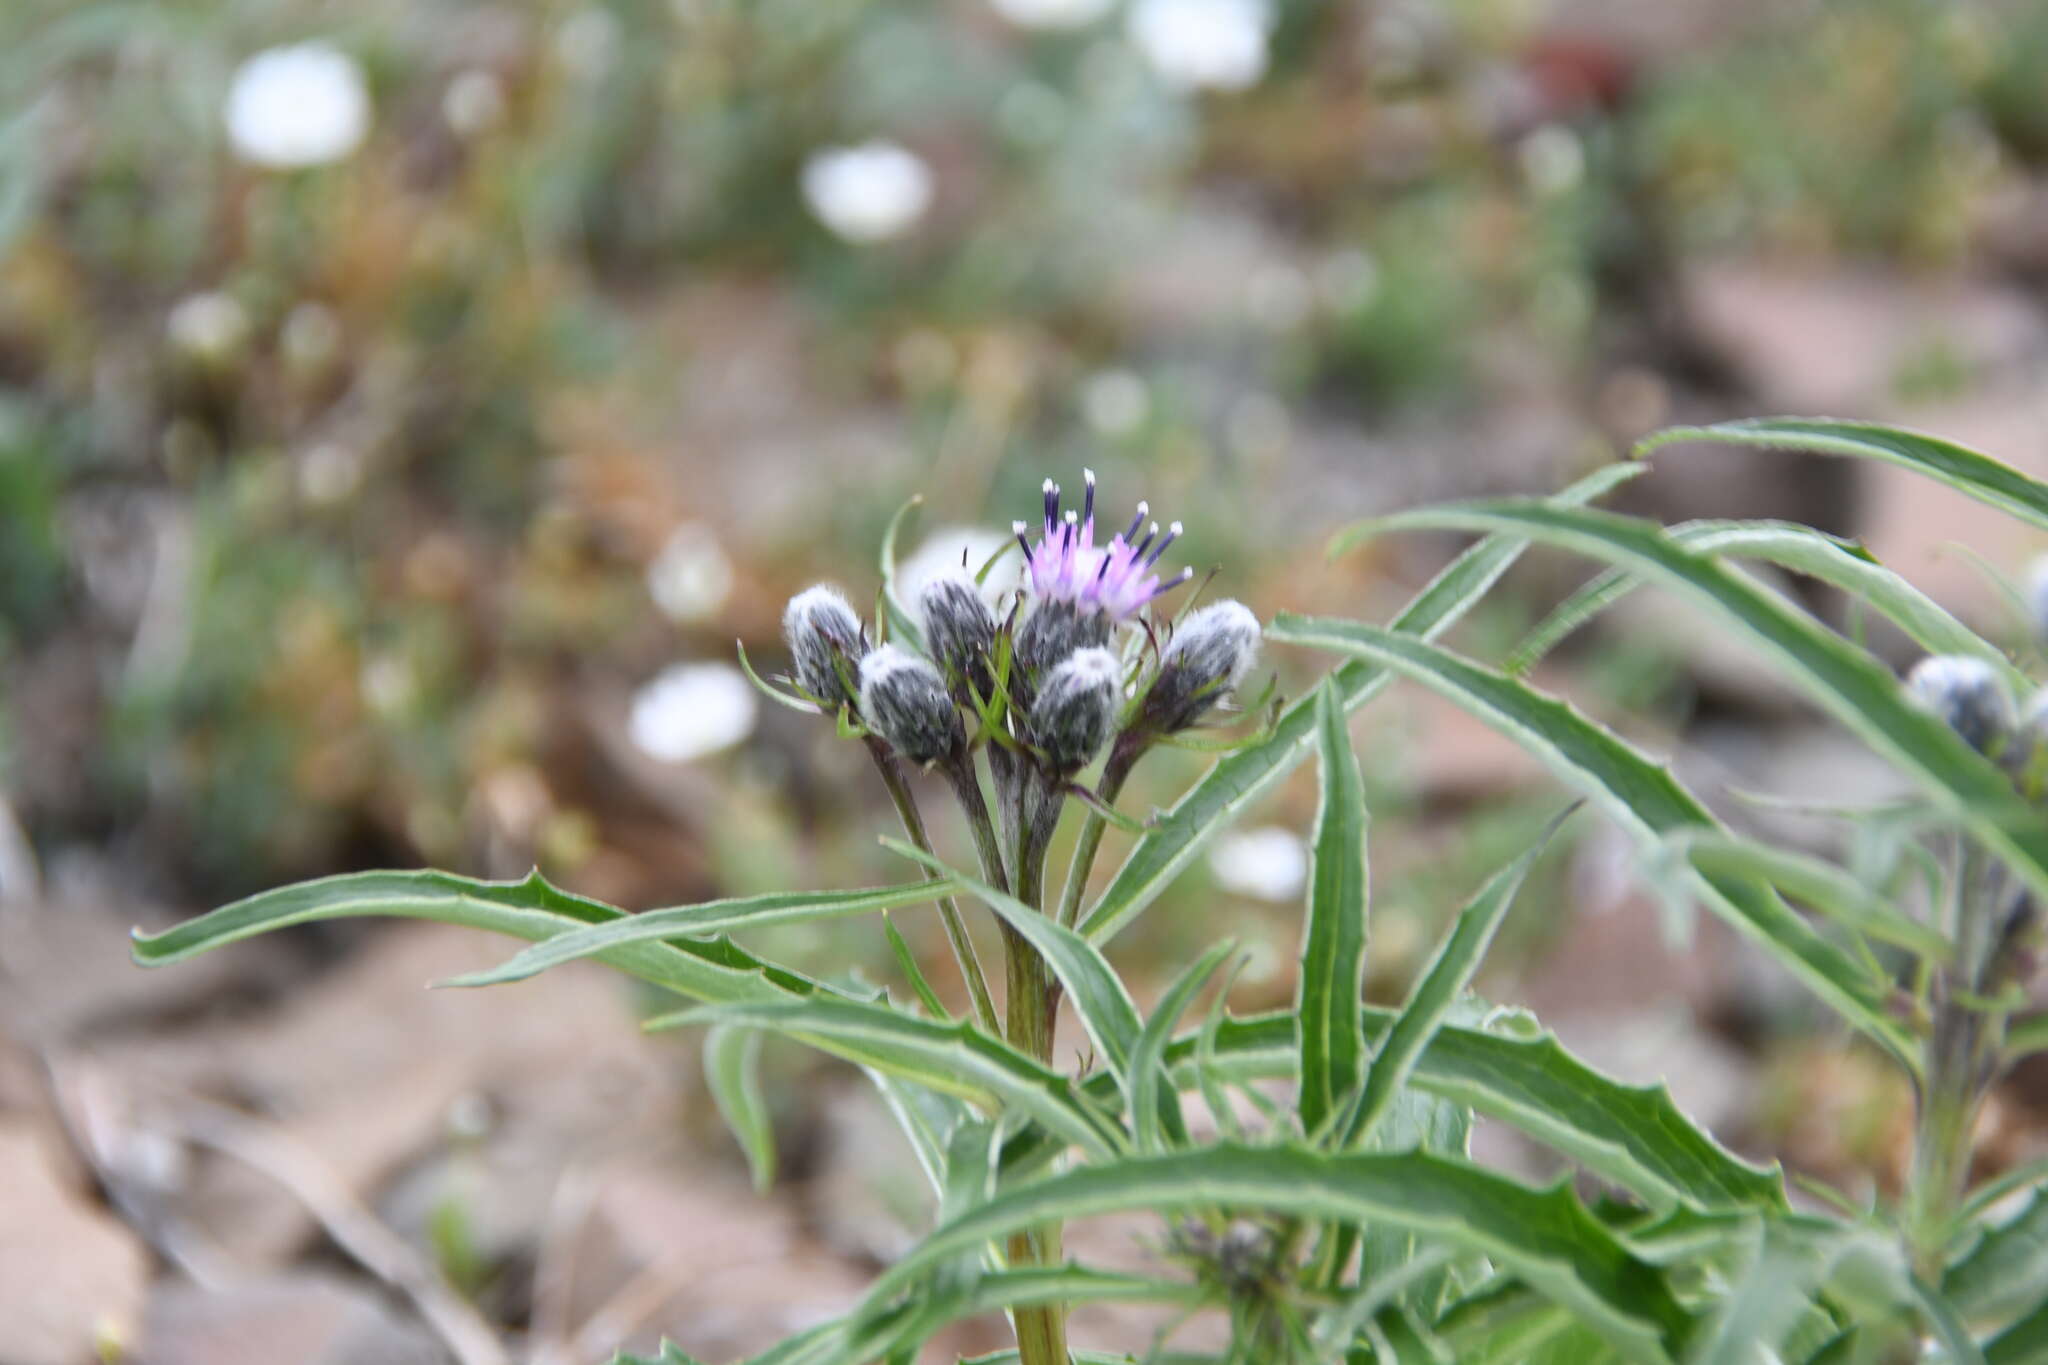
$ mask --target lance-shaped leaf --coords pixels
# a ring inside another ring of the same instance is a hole
[[[1673,444],[1693,441],[1722,443],[1870,459],[1907,468],[2040,527],[2048,528],[2048,485],[1986,455],[1937,437],[1873,423],[1814,418],[1774,417],[1730,422],[1703,427],[1677,427],[1655,433],[1638,444],[1636,454],[1644,457]]]
[[[1158,1151],[1168,1141],[1183,1146],[1188,1137],[1179,1105],[1168,1096],[1173,1079],[1164,1059],[1174,1028],[1197,992],[1235,948],[1234,940],[1225,940],[1213,946],[1174,981],[1160,999],[1133,1049],[1130,1065],[1130,1086],[1127,1107],[1131,1115],[1135,1146],[1140,1153]]]
[[[957,889],[951,882],[943,879],[839,892],[779,892],[641,912],[549,938],[525,949],[498,966],[458,976],[445,983],[450,986],[473,987],[522,980],[565,962],[604,954],[607,950],[629,944],[687,938],[872,913],[932,901]]]
[[[649,1020],[649,1030],[699,1024],[730,1025],[765,1029],[806,1042],[839,1056],[983,1106],[1022,1114],[1045,1126],[1060,1142],[1079,1145],[1095,1156],[1105,1156],[1125,1146],[1122,1133],[1076,1097],[1068,1080],[1025,1054],[963,1022],[947,1024],[905,1014],[879,1003],[819,996],[811,999],[707,1006]]]
[[[1367,950],[1369,881],[1363,780],[1334,684],[1327,682],[1316,693],[1316,726],[1321,782],[1298,978],[1296,1007],[1301,1071],[1297,1104],[1303,1133],[1314,1134],[1355,1098],[1364,1077],[1364,1053],[1359,1021]]]
[[[714,1103],[746,1156],[756,1191],[765,1193],[774,1182],[777,1160],[772,1122],[759,1077],[760,1034],[750,1030],[719,1027],[707,1031],[704,1043],[704,1075]]]
[[[1416,1065],[1469,985],[1529,870],[1569,811],[1549,825],[1533,846],[1491,878],[1463,908],[1437,952],[1412,989],[1408,999],[1375,1054],[1361,1094],[1345,1115],[1339,1144],[1348,1148],[1364,1143],[1406,1085]]]
[[[1538,1191],[1465,1161],[1418,1152],[1329,1154],[1288,1147],[1257,1148],[1224,1144],[1196,1151],[1131,1157],[1088,1165],[999,1194],[988,1203],[936,1230],[880,1277],[870,1301],[876,1304],[916,1287],[928,1271],[964,1249],[1045,1221],[1144,1209],[1166,1212],[1201,1207],[1268,1211],[1314,1219],[1388,1222],[1481,1255],[1572,1311],[1633,1361],[1664,1361],[1681,1348],[1692,1325],[1658,1269],[1636,1258],[1560,1184]]]
[[[1308,752],[1314,737],[1314,700],[1309,697],[1286,708],[1266,738],[1223,757],[1140,837],[1082,924],[1082,933],[1099,944],[1114,936],[1148,907],[1213,838],[1293,768]],[[1393,628],[1427,639],[1438,637],[1480,601],[1527,547],[1526,538],[1499,536],[1472,547],[1447,567],[1394,619]],[[1388,674],[1368,664],[1349,664],[1334,670],[1330,680],[1346,712],[1358,710],[1386,687]],[[1557,502],[1574,505],[1593,501],[1642,472],[1643,466],[1619,464],[1600,469],[1555,496]]]
[[[1957,1313],[1972,1323],[2000,1322],[2048,1300],[2048,1192],[2036,1190],[2021,1209],[2004,1222],[1989,1226],[1969,1253],[1949,1268],[1941,1284],[1942,1297],[1952,1304]]]
[[[1823,915],[1855,931],[1941,962],[1948,960],[1952,947],[1941,933],[1904,912],[1838,866],[1804,853],[1730,835],[1703,833],[1680,835],[1674,842],[1677,851],[1702,872],[1758,877]]]
[[[422,919],[488,930],[537,942],[594,925],[630,920],[622,910],[554,888],[536,872],[517,882],[482,881],[434,871],[374,871],[334,876],[275,889],[238,901],[154,934],[135,933],[132,948],[136,961],[147,966],[163,965],[275,929],[330,919],[380,916]],[[788,999],[828,989],[814,980],[758,958],[724,938],[630,943],[603,951],[601,959],[630,974],[695,999],[716,1001]]]
[[[1430,645],[1361,623],[1282,616],[1271,629],[1274,637],[1378,660],[1443,695],[1508,735],[1592,797],[1614,818],[1650,844],[1693,829],[1719,833],[1718,821],[1667,770],[1559,700]],[[1910,1066],[1917,1045],[1887,1010],[1884,989],[1849,953],[1819,934],[1763,883],[1753,878],[1698,874],[1697,885],[1706,904],[1771,951],[1810,988]]]
[[[2010,866],[2039,892],[2048,896],[2048,824],[2014,792],[2010,777],[1936,717],[1907,700],[1893,674],[1865,652],[1757,582],[1677,542],[1654,522],[1538,501],[1508,499],[1404,513],[1368,525],[1367,529],[1434,528],[1519,533],[1630,569],[1698,603],[1781,666],[1785,674],[1853,732],[1915,780],[1979,838],[2004,855]]]
[[[1711,520],[1676,524],[1668,528],[1672,538],[1695,552],[1725,558],[1758,559],[1811,577],[1840,589],[1886,617],[1929,653],[1975,656],[1998,669],[2016,690],[2024,690],[2025,679],[2005,655],[1896,573],[1877,562],[1861,546],[1791,522]],[[1559,606],[1523,640],[1503,666],[1511,674],[1523,674],[1572,631],[1638,587],[1643,579],[1629,571],[1611,568],[1603,571]]]

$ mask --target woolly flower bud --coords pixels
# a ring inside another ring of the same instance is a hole
[[[865,656],[860,665],[860,706],[865,722],[902,756],[920,764],[928,764],[958,752],[965,739],[963,724],[938,670],[929,661],[900,647],[884,644]]]
[[[848,683],[867,648],[860,620],[842,594],[834,588],[820,583],[790,599],[783,616],[783,632],[793,660],[793,673],[798,684],[828,711],[836,711],[841,704],[855,701]]]
[[[1914,667],[1906,680],[1907,693],[1915,703],[1946,722],[1971,746],[1986,753],[2002,743],[2015,727],[2014,702],[2002,678],[1988,662],[1966,655],[1940,655],[1927,657]]]
[[[1043,751],[1053,769],[1069,773],[1085,765],[1107,741],[1119,710],[1122,673],[1116,657],[1107,649],[1095,647],[1078,650],[1051,670],[1043,680],[1030,712],[1030,738]]]
[[[1106,647],[1114,626],[1107,613],[1081,610],[1069,601],[1041,600],[1017,629],[1014,657],[1021,673],[1019,693],[1028,698],[1031,687],[1078,650]]]
[[[993,689],[987,659],[996,633],[996,621],[972,576],[962,571],[940,575],[926,584],[918,599],[927,648],[963,701],[969,686],[986,699]]]
[[[1222,600],[1188,614],[1161,658],[1160,668],[1144,700],[1139,725],[1162,732],[1178,731],[1196,723],[1212,706],[1245,680],[1255,662],[1262,631],[1257,616],[1235,600]]]

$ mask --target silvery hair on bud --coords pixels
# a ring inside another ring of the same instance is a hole
[[[963,724],[940,673],[929,661],[898,646],[883,644],[867,655],[860,664],[860,707],[865,723],[904,757],[919,764],[929,764],[958,752],[965,740]]]
[[[1938,655],[1925,658],[1913,668],[1906,681],[1907,694],[1918,705],[1945,721],[1960,737],[1980,752],[1989,752],[2002,743],[2015,727],[2015,707],[2010,692],[1997,670],[1984,660],[1962,655]]]
[[[1178,731],[1196,723],[1212,706],[1245,680],[1256,661],[1262,631],[1257,617],[1240,602],[1226,599],[1191,612],[1179,625],[1161,660],[1159,671],[1145,697],[1140,724],[1146,728],[1163,732]]]
[[[1114,624],[1106,613],[1093,609],[1083,611],[1070,602],[1055,600],[1040,600],[1018,628],[1016,640],[1016,660],[1029,678],[1035,678],[1052,669],[1079,650],[1104,646],[1109,642]]]
[[[1089,762],[1109,738],[1121,703],[1122,670],[1115,655],[1103,647],[1079,649],[1046,674],[1030,710],[1030,736],[1056,771],[1073,772]]]
[[[992,689],[987,660],[996,630],[996,621],[973,576],[963,571],[953,571],[934,577],[920,592],[918,602],[927,648],[950,682],[963,688],[969,686],[986,698]]]
[[[818,584],[791,598],[783,615],[783,632],[793,660],[792,670],[798,684],[830,712],[855,699],[844,680],[853,673],[866,649],[861,621],[843,595],[830,585]],[[842,675],[840,662],[843,658],[847,675]]]

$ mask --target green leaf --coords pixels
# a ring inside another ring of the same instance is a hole
[[[1569,811],[1548,826],[1535,844],[1489,880],[1459,914],[1451,930],[1411,990],[1408,999],[1374,1055],[1358,1102],[1346,1112],[1339,1145],[1350,1148],[1365,1142],[1406,1085],[1418,1061],[1468,987],[1529,870]]]
[[[1783,1179],[1777,1169],[1753,1166],[1728,1152],[1682,1113],[1664,1085],[1635,1086],[1616,1081],[1577,1060],[1549,1033],[1518,1036],[1453,1024],[1441,1028],[1417,1060],[1411,1084],[1431,1094],[1499,1120],[1634,1193],[1655,1209],[1785,1209]],[[1295,1074],[1294,1021],[1290,1011],[1225,1022],[1215,1041],[1216,1065],[1241,1079],[1288,1078]],[[1005,1148],[1005,1170],[1042,1164],[1047,1144],[1023,1134]],[[1395,1012],[1368,1007],[1361,1018],[1368,1044],[1376,1045],[1394,1025]],[[1190,1073],[1199,1047],[1198,1035],[1177,1038],[1167,1051],[1168,1065]],[[1107,1099],[1114,1093],[1108,1077],[1098,1077],[1086,1084],[1089,1094]]]
[[[2048,1192],[2036,1190],[2019,1211],[2003,1223],[1989,1226],[1969,1253],[1949,1268],[1942,1280],[1941,1293],[1960,1316],[1973,1323],[1998,1322],[2048,1300]]]
[[[1160,999],[1132,1051],[1130,1066],[1131,1085],[1128,1109],[1132,1116],[1135,1149],[1144,1154],[1161,1150],[1165,1142],[1184,1145],[1188,1137],[1178,1104],[1164,1092],[1173,1080],[1164,1063],[1171,1032],[1197,992],[1235,948],[1234,940],[1225,940],[1214,945],[1178,977]]]
[[[953,870],[935,858],[902,841],[884,838],[883,846],[951,878],[965,891],[981,899],[1046,960],[1066,991],[1095,1047],[1130,1102],[1131,1056],[1143,1027],[1138,1012],[1121,980],[1101,952],[1079,934],[1005,892],[966,873]]]
[[[1167,811],[1155,817],[1148,833],[1135,841],[1125,860],[1081,925],[1085,937],[1105,943],[1147,908],[1212,839],[1290,770],[1306,754],[1314,736],[1314,701],[1311,697],[1286,708],[1266,738],[1222,758]],[[1431,640],[1455,623],[1488,592],[1527,547],[1526,539],[1497,537],[1470,548],[1433,579],[1395,620],[1393,628]],[[1334,669],[1330,680],[1347,712],[1357,710],[1383,690],[1389,679],[1384,670],[1365,664],[1351,664]],[[1594,500],[1644,471],[1641,465],[1619,464],[1604,467],[1554,496],[1560,503],[1577,504]]]
[[[2043,1302],[2025,1317],[1987,1343],[1982,1351],[1987,1365],[2048,1365],[2048,1302]]]
[[[896,592],[896,549],[901,530],[911,514],[923,504],[922,495],[914,495],[898,508],[889,521],[879,546],[878,558],[881,581],[881,610],[886,619],[889,637],[896,643],[912,650],[921,652],[923,648],[921,633],[913,613],[904,606]]]
[[[1753,1365],[1760,1359],[1783,1359],[1782,1344],[1799,1328],[1814,1293],[1832,1271],[1842,1236],[1831,1229],[1819,1236],[1789,1220],[1753,1219],[1746,1231],[1745,1264],[1739,1268],[1695,1344],[1687,1365]]]
[[[1924,1318],[1934,1337],[1944,1348],[1946,1365],[1987,1365],[1985,1356],[1944,1297],[1915,1276],[1910,1281],[1913,1294]]]
[[[1143,1209],[1170,1212],[1199,1207],[1258,1209],[1309,1218],[1351,1221],[1386,1220],[1486,1257],[1571,1310],[1633,1360],[1662,1361],[1682,1345],[1691,1323],[1657,1270],[1633,1256],[1560,1185],[1534,1190],[1470,1163],[1418,1152],[1325,1154],[1296,1148],[1256,1148],[1226,1144],[1191,1152],[1124,1158],[1079,1168],[999,1194],[987,1204],[938,1229],[879,1278],[870,1302],[914,1288],[926,1272],[966,1248],[1045,1221]]]
[[[683,1352],[670,1341],[664,1340],[661,1344],[659,1354],[653,1357],[643,1357],[621,1352],[614,1357],[610,1365],[706,1365],[696,1358]]]
[[[746,1155],[756,1192],[765,1192],[773,1185],[777,1162],[772,1122],[760,1084],[759,1069],[760,1035],[752,1030],[716,1026],[705,1033],[703,1066],[706,1082],[718,1110]]]
[[[1727,834],[1686,833],[1673,840],[1677,851],[1705,875],[1758,878],[1850,929],[1942,962],[1951,957],[1952,947],[1941,933],[1903,912],[1839,867],[1807,854]]]
[[[2025,680],[2004,653],[1971,630],[1902,577],[1873,560],[1862,548],[1792,522],[1715,520],[1682,523],[1668,527],[1671,537],[1698,554],[1763,560],[1837,587],[1883,614],[1930,653],[1961,654],[1979,658],[1999,669],[2016,691],[2024,688]],[[1518,676],[1526,672],[1565,636],[1642,584],[1642,579],[1626,570],[1607,568],[1560,606],[1526,637],[1504,665],[1504,671]]]
[[[278,928],[338,918],[387,916],[424,919],[488,930],[535,941],[630,918],[612,906],[557,890],[535,872],[517,882],[480,881],[435,871],[371,871],[319,879],[259,893],[154,934],[135,933],[132,948],[135,959],[145,967],[168,964]],[[807,996],[828,988],[808,977],[764,961],[723,938],[711,941],[634,942],[604,950],[602,960],[637,977],[695,999],[715,1001],[773,1000]]]
[[[1376,523],[1381,529],[1422,528],[1518,533],[1634,570],[1698,603],[1760,649],[1841,722],[1919,783],[1980,839],[2004,855],[2011,868],[2039,892],[2048,896],[2048,823],[2014,792],[2010,777],[1936,717],[1908,701],[1894,675],[1865,652],[1753,580],[1679,544],[1653,522],[1531,500],[1498,500],[1399,514]]]
[[[1301,1071],[1297,1102],[1303,1133],[1314,1134],[1353,1100],[1364,1077],[1365,1061],[1359,1022],[1366,959],[1369,880],[1363,779],[1334,685],[1327,681],[1316,692],[1316,730],[1321,782],[1296,1000]]]
[[[707,936],[712,934],[873,913],[934,900],[956,888],[942,879],[840,892],[779,892],[648,911],[549,938],[523,950],[499,966],[458,976],[441,984],[456,987],[479,987],[526,979],[550,968],[628,944]]]
[[[703,1023],[761,1028],[801,1040],[846,1058],[996,1111],[1013,1111],[1039,1122],[1064,1143],[1077,1144],[1096,1156],[1107,1156],[1124,1146],[1123,1135],[1075,1096],[1067,1078],[963,1021],[947,1024],[908,1015],[876,1003],[819,996],[810,999],[712,1005],[656,1018],[645,1026],[651,1030]]]
[[[1656,433],[1637,444],[1635,455],[1643,458],[1669,445],[1692,440],[1872,459],[1913,470],[2042,528],[2048,528],[2048,485],[1981,453],[1929,435],[1872,423],[1812,418],[1776,417],[1729,422],[1703,427],[1677,427]]]
[[[1428,644],[1361,623],[1282,615],[1268,632],[1275,638],[1379,661],[1441,694],[1508,735],[1593,797],[1611,815],[1650,845],[1690,830],[1720,831],[1717,821],[1667,770],[1561,701]],[[1800,979],[1853,1023],[1911,1066],[1917,1043],[1888,1012],[1884,989],[1850,954],[1820,935],[1764,885],[1753,879],[1697,875],[1697,888],[1706,904],[1774,953]]]

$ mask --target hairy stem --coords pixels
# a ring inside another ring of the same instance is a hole
[[[945,932],[969,992],[977,1020],[992,1035],[1000,1031],[997,1013],[979,958],[954,899],[949,895],[938,898],[937,904]],[[895,806],[909,840],[922,852],[933,855],[933,848],[914,798],[893,755],[881,739],[870,735],[865,742]],[[936,880],[941,874],[927,867],[926,878]]]
[[[1058,923],[1073,928],[1078,918],[1080,904],[1085,895],[1090,874],[1107,826],[1107,819],[1098,811],[1090,810],[1078,838],[1066,878],[1058,914]],[[1098,798],[1106,805],[1113,805],[1131,770],[1149,746],[1141,743],[1127,744],[1124,737],[1120,737],[1112,750],[1097,789]]]
[[[1907,1196],[1906,1233],[1918,1273],[1938,1282],[1954,1209],[1963,1192],[1971,1162],[1976,1117],[1993,1075],[1992,1059],[2003,1039],[2003,1017],[1982,1007],[1996,969],[2001,926],[1997,921],[2005,893],[2003,871],[1985,851],[1965,841],[1960,845],[1954,882],[1951,936],[1956,951],[1954,963],[1936,973],[1932,1027],[1917,1120],[1912,1168]]]
[[[1002,930],[1006,956],[1006,1036],[1011,1045],[1044,1063],[1052,1062],[1054,1017],[1057,1007],[1051,972],[1037,950],[1005,921]],[[1046,839],[1039,831],[1057,820],[1059,799],[1035,770],[1020,764],[1015,844],[1017,857],[1014,895],[1034,910],[1042,910]],[[1053,1303],[1013,1311],[1020,1365],[1068,1365],[1063,1304]],[[1060,1225],[1056,1221],[1012,1235],[1006,1249],[1011,1265],[1058,1265],[1063,1258]],[[1040,796],[1038,813],[1031,814],[1031,795]]]

